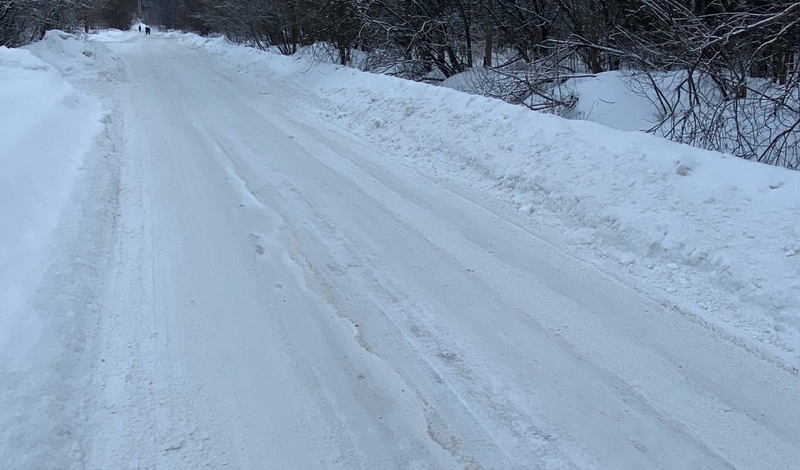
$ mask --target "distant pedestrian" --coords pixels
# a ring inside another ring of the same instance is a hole
[[[142,32],[142,28],[141,23],[138,27],[138,31],[141,32]]]
[[[151,29],[148,25],[145,29],[146,35],[150,35],[151,33]]]

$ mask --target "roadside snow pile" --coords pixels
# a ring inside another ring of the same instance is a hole
[[[205,39],[192,35],[174,36],[221,59],[270,86],[305,103],[326,120],[350,129],[354,134],[383,145],[389,155],[441,179],[458,181],[507,199],[543,227],[559,235],[555,243],[612,274],[741,337],[756,339],[787,361],[800,363],[800,173],[755,163],[675,143],[646,134],[620,131],[592,123],[539,114],[504,102],[419,83],[235,46],[223,39]]]
[[[61,457],[73,448],[75,437],[66,417],[73,414],[79,398],[71,395],[69,370],[75,365],[74,355],[85,346],[66,337],[71,332],[64,330],[71,312],[48,309],[37,297],[53,254],[55,232],[61,230],[62,214],[72,206],[76,186],[86,153],[102,128],[100,106],[97,101],[74,89],[55,68],[37,57],[29,50],[0,47],[0,167],[0,346],[0,468],[68,468]],[[76,60],[75,53],[66,51],[62,61]],[[70,297],[70,293],[57,291],[46,295]],[[69,342],[76,350],[65,350]]]
[[[47,32],[42,40],[24,47],[38,57],[53,66],[61,72],[63,76],[73,81],[95,81],[98,77],[107,80],[113,80],[119,77],[122,71],[122,63],[102,42],[94,41],[86,41],[75,35],[56,30],[52,30]]]

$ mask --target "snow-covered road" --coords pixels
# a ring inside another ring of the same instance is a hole
[[[554,248],[518,210],[465,188],[441,185],[380,155],[383,151],[304,111],[302,97],[277,80],[266,88],[172,39],[152,38],[108,44],[125,62],[124,83],[102,91],[117,102],[117,138],[122,158],[116,237],[101,312],[99,359],[89,392],[91,434],[85,456],[87,468],[409,468],[796,469],[800,460],[800,384],[797,374],[700,321],[660,305]]]

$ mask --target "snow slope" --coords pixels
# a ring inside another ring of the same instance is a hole
[[[266,83],[275,78],[283,80],[281,93],[299,93],[321,116],[373,142],[390,147],[390,156],[438,179],[464,182],[510,201],[539,224],[551,227],[554,243],[660,298],[773,352],[796,367],[800,360],[800,173],[752,163],[649,136],[615,130],[588,122],[576,122],[539,114],[495,100],[321,63],[311,63],[301,57],[285,57],[235,46],[223,40],[188,35],[175,37]],[[628,124],[634,129],[643,117],[635,115]],[[603,117],[616,125],[626,117]],[[594,103],[592,113],[606,113],[603,107]],[[619,77],[597,77],[608,82]]]

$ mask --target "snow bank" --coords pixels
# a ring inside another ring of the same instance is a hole
[[[388,154],[438,178],[456,180],[510,201],[541,225],[561,234],[557,244],[615,276],[739,336],[758,340],[763,347],[794,363],[800,364],[800,203],[800,173],[754,163],[635,132],[623,132],[589,122],[573,121],[536,113],[503,102],[451,90],[307,60],[300,57],[286,57],[232,45],[223,38],[206,39],[193,35],[174,35],[180,40],[220,58],[240,71],[281,89],[281,93],[303,95],[311,110],[369,140],[382,143]],[[621,127],[635,128],[648,116],[621,116],[599,105],[597,95],[587,116]],[[586,104],[596,89],[609,87],[593,81],[619,81],[619,77],[601,75],[583,84]],[[623,99],[633,99],[628,90],[617,90]]]
[[[46,244],[48,236],[57,224],[62,206],[69,195],[84,152],[99,127],[99,107],[95,101],[75,91],[62,77],[56,69],[35,56],[28,50],[0,48],[0,99],[4,109],[0,116],[0,160],[3,170],[0,174],[0,211],[4,222],[0,227],[0,285],[3,310],[16,310],[21,308],[24,275],[40,266],[42,260],[37,256]],[[14,328],[0,328],[0,352],[8,352],[6,347],[10,341],[24,340]]]
[[[99,78],[105,80],[114,80],[122,74],[122,62],[101,42],[84,40],[75,35],[56,30],[47,32],[42,40],[26,46],[33,54],[56,68],[66,78],[73,82],[80,81],[94,81]]]
[[[70,373],[83,346],[79,332],[70,330],[72,311],[50,308],[41,298],[42,280],[49,275],[48,269],[55,252],[55,234],[62,230],[64,212],[76,210],[76,194],[86,155],[102,127],[102,107],[96,100],[74,89],[54,66],[35,56],[33,51],[52,58],[62,65],[92,59],[83,53],[91,48],[74,48],[71,38],[58,42],[50,35],[30,50],[0,48],[0,101],[3,111],[0,115],[0,247],[0,464],[2,468],[67,468],[63,456],[73,448],[76,437],[67,416],[73,416],[81,398],[72,392],[75,378]],[[56,298],[73,298],[73,293],[57,289],[44,294]],[[97,65],[98,72],[109,64]]]

